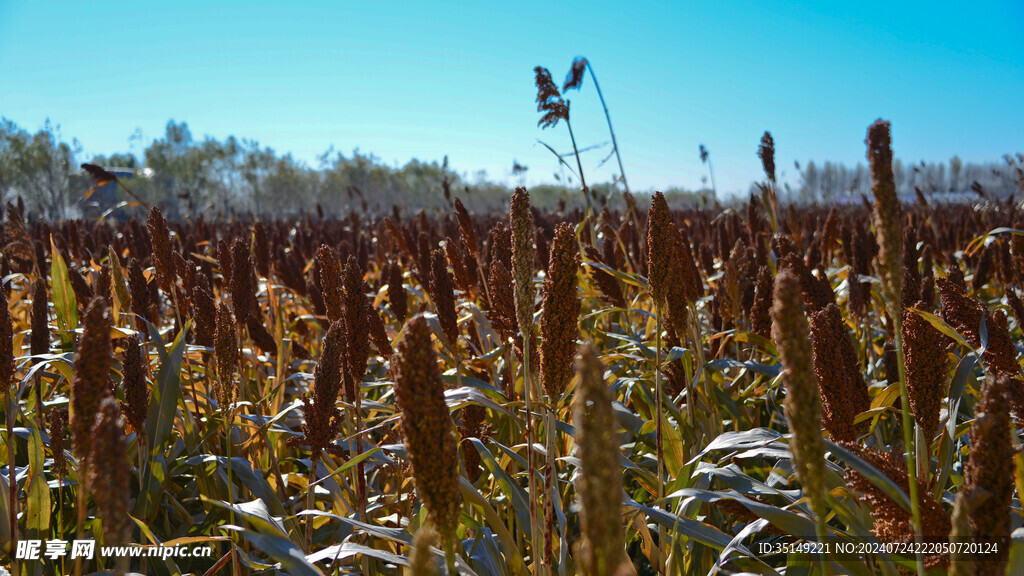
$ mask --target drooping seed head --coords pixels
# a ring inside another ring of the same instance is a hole
[[[768,180],[773,184],[776,182],[774,141],[770,132],[765,131],[761,139],[757,154],[761,160],[763,169]]]
[[[534,68],[535,76],[535,83],[538,90],[536,100],[538,104],[538,112],[544,113],[537,125],[544,129],[555,126],[562,119],[569,121],[569,105],[561,96],[557,86],[553,81],[550,72],[545,68],[539,66]]]

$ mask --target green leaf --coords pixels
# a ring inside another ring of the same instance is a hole
[[[79,326],[78,309],[78,304],[70,282],[68,270],[65,261],[56,247],[51,236],[51,291],[62,347],[68,351],[74,342],[73,331]]]
[[[471,442],[481,456],[481,460],[510,501],[516,514],[525,535],[529,540],[530,528],[530,509],[528,496],[524,490],[510,477],[496,460],[491,452],[479,439],[471,437],[465,439]]]
[[[301,549],[285,537],[274,534],[265,534],[250,530],[241,530],[241,535],[255,548],[261,551],[269,558],[279,563],[285,573],[295,576],[324,576],[322,572],[307,560]]]
[[[145,488],[144,493],[140,495],[136,507],[136,512],[142,519],[150,519],[157,511],[167,473],[167,467],[163,452],[169,444],[169,440],[181,397],[180,376],[185,337],[191,322],[181,330],[169,349],[163,345],[154,328],[151,333],[160,357],[160,368],[152,390],[146,426],[148,444],[147,449],[148,458],[144,468],[142,484]]]
[[[27,499],[27,508],[26,527],[29,537],[35,539],[46,539],[49,534],[50,517],[51,509],[49,488],[46,480],[44,471],[45,455],[39,429],[33,425],[28,445],[29,467],[29,474],[26,487]]]
[[[845,448],[828,440],[824,440],[825,445],[835,456],[844,461],[845,464],[858,472],[907,512],[911,511],[910,500],[904,491],[891,479],[869,463]]]

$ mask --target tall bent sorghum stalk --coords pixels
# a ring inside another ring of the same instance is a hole
[[[875,198],[874,209],[874,225],[879,248],[877,269],[888,313],[894,324],[892,333],[896,343],[899,372],[901,407],[901,420],[909,482],[909,490],[916,543],[921,546],[923,539],[918,491],[915,436],[905,373],[902,331],[901,291],[902,287],[902,234],[900,228],[900,216],[901,212],[892,165],[893,158],[889,123],[879,119],[869,127],[866,140],[868,161],[872,177],[872,191]],[[917,553],[917,572],[923,576],[925,570],[922,554]]]
[[[395,374],[395,397],[402,416],[401,423],[417,493],[427,509],[427,516],[441,536],[448,560],[449,570],[454,573],[454,542],[461,512],[462,498],[459,486],[457,444],[452,422],[444,396],[444,389],[437,363],[437,355],[432,344],[430,330],[424,317],[418,314],[407,323],[402,340],[398,344],[393,363]]]
[[[580,516],[582,541],[579,551],[580,573],[598,576],[617,576],[630,573],[622,530],[622,498],[623,494],[617,421],[612,406],[613,398],[605,382],[603,366],[595,350],[589,346],[581,347],[577,368],[577,379],[574,418],[577,450],[582,472],[577,476],[576,483],[581,503]]]

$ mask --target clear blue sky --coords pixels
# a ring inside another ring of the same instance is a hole
[[[702,142],[711,152],[720,191],[745,191],[761,170],[755,151],[762,131],[771,129],[777,144],[777,166],[792,180],[794,160],[862,162],[866,127],[878,116],[893,121],[895,154],[905,160],[997,160],[1003,153],[1024,152],[1024,6],[1020,0],[957,2],[708,1],[555,3],[551,2],[296,2],[261,6],[254,2],[92,2],[0,0],[0,114],[33,131],[48,117],[61,126],[64,138],[78,137],[87,154],[127,151],[129,135],[140,127],[147,142],[161,135],[168,119],[187,121],[195,137],[248,137],[310,163],[331,145],[347,153],[357,147],[390,163],[449,158],[454,170],[471,175],[483,168],[493,180],[508,181],[513,158],[529,167],[529,183],[551,181],[557,163],[535,140],[541,138],[563,151],[569,147],[565,128],[538,130],[532,67],[547,65],[559,84],[576,54],[590,58],[612,113],[628,178],[634,189],[696,188],[704,171],[697,153]],[[581,92],[570,92],[573,124],[581,147],[609,139],[597,97],[588,77]],[[615,162],[596,168],[604,152],[586,153],[583,166],[591,180],[608,180]]]

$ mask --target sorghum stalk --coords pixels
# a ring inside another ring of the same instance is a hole
[[[78,346],[75,364],[75,379],[71,385],[70,418],[73,451],[79,459],[78,476],[79,480],[78,495],[77,537],[82,540],[87,512],[86,507],[86,494],[89,482],[89,456],[91,452],[93,419],[98,412],[101,402],[112,394],[109,384],[109,371],[111,363],[110,321],[104,299],[98,296],[87,305],[83,321],[84,329]],[[82,568],[82,556],[76,558],[75,573],[80,576]]]
[[[547,273],[543,286],[543,306],[541,316],[540,370],[542,388],[547,395],[546,408],[546,437],[547,469],[551,479],[552,489],[548,491],[547,504],[548,515],[553,511],[554,496],[558,493],[556,467],[558,448],[556,442],[556,408],[573,374],[573,358],[579,333],[578,322],[581,306],[580,298],[577,293],[580,258],[577,242],[573,228],[567,224],[560,224],[556,229]]]
[[[91,431],[93,438],[91,449],[93,453],[89,460],[89,481],[102,522],[104,543],[109,546],[125,545],[130,537],[131,525],[129,519],[130,499],[130,473],[127,461],[128,455],[128,446],[124,431],[124,423],[116,401],[109,396],[100,403]],[[128,556],[123,556],[117,560],[118,573],[123,573],[127,571]]]
[[[216,322],[215,347],[218,381],[215,388],[224,425],[226,446],[228,503],[231,507],[229,517],[231,524],[235,523],[234,509],[231,431],[234,411],[232,406],[236,393],[236,388],[233,377],[239,361],[238,342],[231,312],[223,302],[218,305]],[[230,540],[229,545],[232,556],[233,572],[238,573],[239,566],[234,542]]]
[[[9,523],[11,534],[10,549],[13,557],[18,538],[17,511],[17,487],[15,473],[16,442],[13,432],[13,425],[17,410],[16,387],[13,382],[16,371],[13,347],[13,325],[8,306],[6,291],[0,288],[0,337],[0,386],[5,392],[7,402],[6,419],[6,442],[8,451],[9,493]],[[18,563],[12,561],[12,568]],[[36,410],[41,409],[38,404]]]
[[[617,424],[612,408],[612,397],[605,383],[603,365],[592,347],[586,346],[581,349],[577,370],[577,381],[574,420],[577,432],[576,443],[580,458],[582,471],[576,481],[581,503],[582,556],[580,560],[581,572],[598,576],[617,575],[627,560],[624,552],[625,544],[621,530],[622,484]]]
[[[40,277],[33,283],[32,290],[31,326],[30,351],[33,356],[49,353],[49,339],[47,289],[45,279]],[[42,384],[41,374],[37,373],[34,384],[36,404],[37,423],[41,430],[43,421]],[[34,360],[34,364],[40,360]]]
[[[524,397],[527,440],[528,481],[530,494],[530,517],[533,548],[532,558],[535,564],[539,561],[542,549],[540,533],[537,522],[536,503],[538,496],[535,475],[532,405],[533,386],[530,365],[530,351],[532,342],[534,301],[535,297],[533,281],[533,221],[529,203],[529,194],[525,188],[518,187],[512,197],[510,209],[510,223],[512,239],[512,253],[513,275],[516,316],[523,342],[523,365]]]
[[[459,487],[457,442],[452,426],[429,329],[424,317],[418,314],[405,326],[403,339],[399,342],[394,360],[395,380],[395,397],[402,414],[402,427],[417,492],[427,508],[427,515],[442,537],[450,572],[454,573],[454,541],[461,511],[462,499]]]
[[[652,417],[656,419],[656,456],[658,468],[657,496],[660,505],[664,495],[664,471],[662,419],[663,393],[661,378],[661,340],[662,322],[661,313],[667,290],[666,283],[668,276],[672,242],[671,227],[674,223],[666,201],[661,192],[655,192],[648,216],[648,279],[651,295],[654,302],[656,322],[655,347],[656,354],[655,377],[655,406],[652,410]],[[663,547],[665,542],[665,532],[663,526],[659,525],[659,547]],[[660,568],[662,573],[667,573],[667,566],[663,558]],[[687,405],[692,405],[694,399],[687,397]]]
[[[902,277],[902,266],[900,220],[900,206],[893,174],[890,123],[879,119],[869,127],[866,142],[868,150],[867,154],[873,182],[872,191],[875,197],[874,220],[879,248],[879,276],[889,315],[894,324],[893,335],[895,341],[899,372],[901,407],[901,420],[913,521],[916,541],[920,549],[923,538],[920,504],[918,494],[915,436],[906,379],[902,332],[902,312],[900,308]],[[923,576],[925,570],[922,556],[919,549],[916,557],[918,575]]]
[[[827,543],[824,476],[825,459],[821,431],[821,402],[810,353],[810,332],[802,301],[799,278],[789,269],[782,269],[775,280],[774,297],[771,315],[774,322],[773,334],[784,370],[783,379],[786,389],[785,412],[793,438],[791,443],[796,473],[810,502],[816,521],[816,534],[820,543]],[[823,557],[822,570],[828,570]]]

